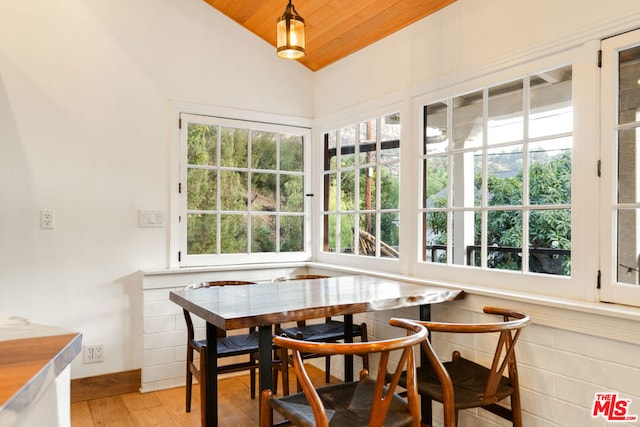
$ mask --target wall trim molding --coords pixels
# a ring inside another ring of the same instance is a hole
[[[114,396],[128,393],[139,392],[141,385],[141,369],[132,370],[102,375],[71,380],[71,403]]]

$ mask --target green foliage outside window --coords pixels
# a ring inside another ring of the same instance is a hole
[[[536,206],[555,205],[568,205],[571,200],[571,153],[567,151],[555,157],[532,161],[529,168],[529,203],[532,207],[529,211],[528,219],[529,235],[529,248],[571,251],[571,209],[535,209]],[[507,208],[488,211],[487,235],[486,242],[489,247],[521,248],[523,243],[522,210],[516,207],[522,205],[522,172],[512,177],[500,177],[496,175],[488,175],[487,188],[490,200],[489,206],[504,206]],[[529,271],[565,275],[569,275],[571,270],[571,257],[566,254],[540,254],[532,252],[530,259]],[[427,212],[427,225],[430,233],[428,245],[447,245],[447,220],[446,211]],[[427,171],[429,179],[426,183],[435,187],[429,189],[429,194],[435,194],[427,204],[432,208],[445,208],[447,203],[446,195],[441,194],[446,186],[446,171],[440,169]],[[517,254],[504,251],[499,253],[490,251],[490,267],[499,269],[520,270],[521,268]],[[481,242],[481,228],[480,215],[475,215],[474,243]],[[477,174],[475,178],[476,188],[480,187],[481,175]],[[472,265],[479,265],[479,250]],[[446,255],[441,254],[438,262],[446,262]]]
[[[304,215],[303,137],[299,135],[245,129],[198,123],[187,123],[187,219],[187,254],[234,254],[284,251],[289,252],[304,251]],[[276,247],[279,238],[280,248]]]

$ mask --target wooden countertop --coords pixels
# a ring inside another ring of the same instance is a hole
[[[10,425],[54,382],[57,377],[71,362],[80,353],[82,341],[82,334],[53,326],[32,323],[26,319],[16,316],[0,315],[0,425]]]

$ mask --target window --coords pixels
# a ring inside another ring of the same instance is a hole
[[[469,266],[483,269],[516,271],[564,276],[571,276],[571,164],[573,119],[572,114],[571,67],[567,66],[431,103],[423,107],[422,196],[420,215],[422,226],[422,262]]]
[[[633,305],[640,305],[640,176],[640,151],[638,147],[640,140],[640,29],[602,41],[602,170],[608,172],[602,175],[603,210],[602,215],[606,222],[603,228],[603,249],[601,258],[602,274],[602,291],[601,296],[604,301],[615,302]]]
[[[323,250],[327,252],[393,259],[399,257],[398,243],[399,239],[400,117],[398,112],[358,123],[324,134],[324,153]]]
[[[309,130],[278,125],[185,114],[181,114],[180,143],[180,265],[202,265],[243,262],[262,262],[275,259],[286,260],[307,258],[307,238],[305,188],[304,151],[309,139]]]

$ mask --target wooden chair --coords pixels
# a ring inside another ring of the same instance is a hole
[[[350,343],[324,343],[303,341],[282,336],[274,336],[274,345],[291,350],[295,372],[301,383],[303,392],[280,398],[273,398],[272,391],[267,389],[262,392],[261,401],[262,408],[260,426],[265,427],[273,425],[273,410],[277,411],[295,425],[305,427],[352,426],[419,426],[419,406],[415,374],[414,346],[427,339],[427,329],[411,320],[391,319],[389,324],[406,330],[407,336],[382,341]],[[359,381],[335,384],[315,389],[304,367],[302,354],[317,353],[326,355],[347,354],[355,355],[370,354],[379,354],[377,378],[370,377],[367,369],[362,370]],[[405,377],[406,401],[395,392],[400,377],[405,369],[410,374]],[[389,361],[391,353],[398,362],[395,368],[390,371]],[[385,378],[388,372],[392,372],[390,381],[387,385]]]
[[[518,377],[515,349],[515,345],[523,328],[531,322],[529,316],[523,313],[502,308],[484,307],[484,313],[502,316],[503,322],[470,324],[456,323],[443,323],[427,321],[416,322],[426,327],[431,332],[462,333],[497,333],[498,340],[490,369],[462,357],[459,351],[453,352],[451,361],[443,362],[437,356],[429,340],[425,339],[422,343],[423,350],[430,363],[417,369],[418,390],[419,394],[442,403],[444,408],[444,427],[453,427],[457,425],[458,410],[480,407],[510,421],[517,427],[522,427],[522,419]],[[509,397],[511,408],[495,404]],[[404,384],[404,377],[400,380],[400,385]],[[509,377],[504,375],[506,369]]]
[[[240,362],[217,366],[217,374],[250,370],[250,381],[251,399],[255,399],[256,386],[255,381],[255,376],[259,363],[257,356],[259,347],[258,334],[254,327],[245,334],[227,336],[225,331],[217,328],[217,355],[219,359],[229,357],[247,355],[249,360]],[[200,384],[201,396],[201,402],[206,402],[205,387],[206,376],[205,365],[207,346],[206,340],[196,340],[193,323],[190,314],[186,309],[183,312],[187,327],[186,388],[186,413],[191,411],[192,386],[194,376]],[[213,281],[190,286],[186,288],[199,289],[214,286],[225,286],[255,284],[255,282],[241,281]],[[194,355],[197,351],[199,355],[199,363],[194,363]],[[285,369],[283,373],[283,381],[288,381],[288,376]],[[274,366],[282,364],[279,360],[274,360]],[[283,386],[284,390],[288,393],[288,384]]]
[[[344,326],[344,322],[335,320],[330,317],[326,317],[324,323],[308,324],[304,321],[298,321],[296,327],[281,329],[280,325],[276,325],[275,331],[276,335],[284,334],[288,337],[314,342],[325,342],[334,343],[345,339]],[[310,274],[299,274],[280,277],[273,279],[273,282],[278,282],[296,280],[327,278],[329,276]],[[352,337],[360,337],[361,342],[366,342],[368,339],[367,326],[365,322],[358,325],[353,324]],[[327,383],[330,383],[331,361],[330,356],[325,356],[325,378]],[[363,368],[369,369],[368,356],[363,354]],[[314,358],[320,356],[316,354],[305,354],[304,359]],[[274,376],[277,385],[277,372]],[[300,387],[297,392],[301,392]],[[277,388],[273,391],[277,392]]]

